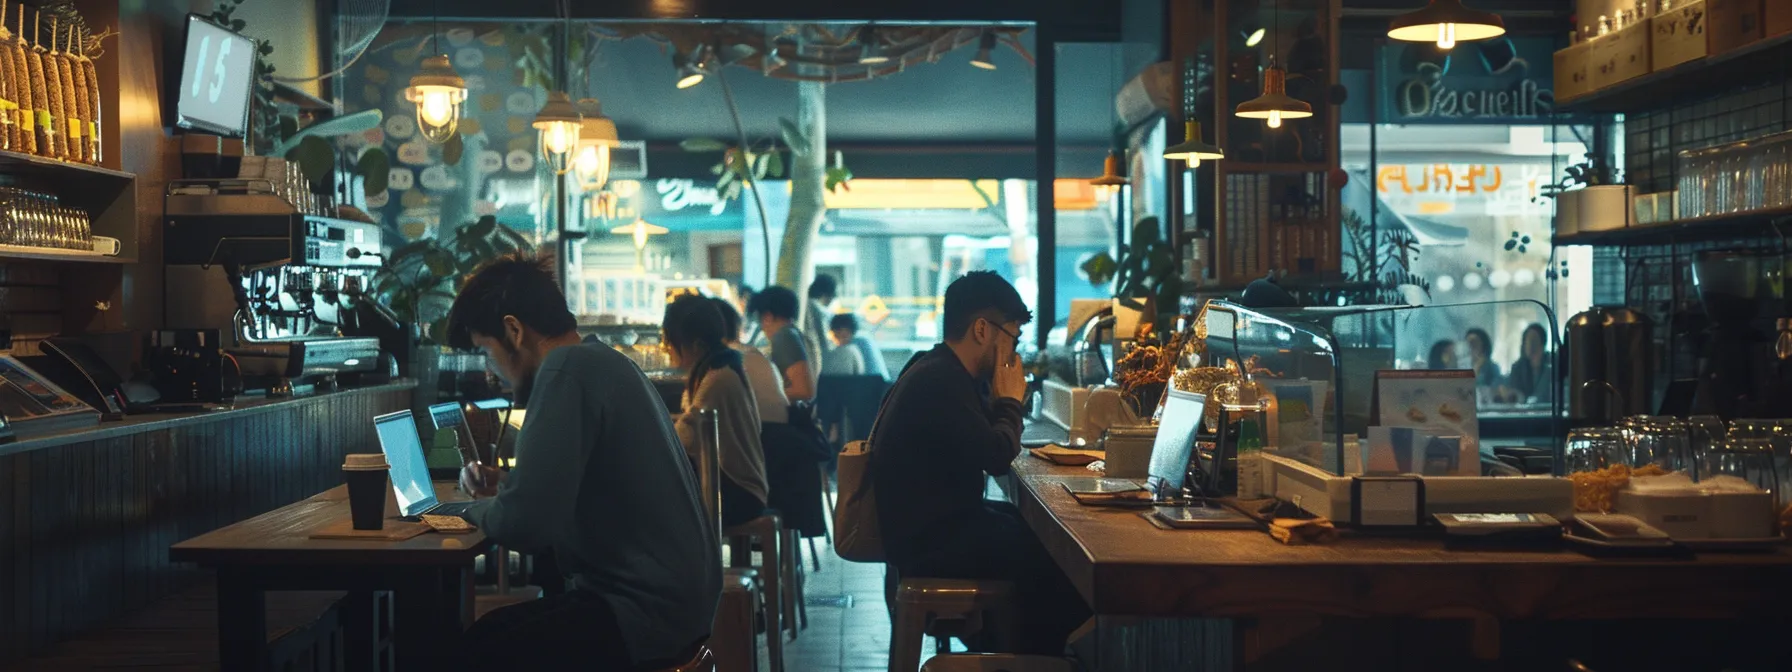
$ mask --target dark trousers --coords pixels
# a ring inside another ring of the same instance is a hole
[[[724,475],[720,480],[719,487],[721,499],[721,525],[725,530],[766,515],[766,503],[749,491],[737,484],[730,478]]]
[[[651,661],[638,665],[630,664],[628,648],[613,612],[602,598],[588,592],[570,591],[565,593],[494,610],[479,620],[462,635],[460,655],[455,658],[463,670],[483,672],[491,670],[648,670],[669,668],[683,661]]]
[[[953,579],[1007,580],[1015,583],[1017,621],[1012,629],[1018,639],[1013,644],[1014,654],[1062,655],[1069,635],[1091,616],[1091,611],[1066,575],[1062,572],[1010,503],[985,501],[982,510],[950,527],[926,535],[913,559],[895,566],[899,576]]]

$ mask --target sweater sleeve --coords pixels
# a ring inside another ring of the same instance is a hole
[[[981,437],[980,444],[986,449],[981,458],[987,461],[980,466],[989,474],[999,476],[1009,473],[1013,461],[1021,452],[1021,438],[1024,413],[1023,407],[1017,400],[998,398],[991,404],[987,419],[987,434]]]
[[[578,378],[544,368],[533,389],[528,414],[516,445],[516,464],[503,480],[496,497],[472,505],[464,516],[504,546],[533,551],[551,547],[551,530],[568,529],[572,523],[566,519],[573,515],[588,457],[586,450],[603,419],[587,411],[587,390]]]

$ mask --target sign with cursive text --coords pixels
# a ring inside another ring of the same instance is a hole
[[[1449,52],[1439,52],[1434,45],[1421,43],[1396,43],[1382,46],[1379,61],[1381,89],[1378,93],[1378,120],[1387,123],[1546,123],[1554,109],[1552,43],[1549,39],[1520,37],[1461,43]]]

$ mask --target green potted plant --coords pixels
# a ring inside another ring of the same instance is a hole
[[[1155,308],[1161,314],[1152,317],[1176,314],[1184,284],[1174,246],[1163,238],[1157,217],[1147,217],[1134,224],[1130,244],[1120,250],[1120,257],[1116,259],[1106,251],[1099,252],[1085,261],[1080,267],[1092,284],[1098,287],[1112,283],[1113,296],[1129,307],[1145,310],[1155,299]]]

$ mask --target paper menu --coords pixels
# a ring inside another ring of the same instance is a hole
[[[1377,372],[1371,416],[1384,431],[1370,431],[1371,455],[1379,448],[1392,449],[1403,471],[1433,475],[1480,476],[1477,404],[1474,373],[1469,370],[1382,370]],[[1439,454],[1440,450],[1454,452],[1454,456]],[[1394,427],[1409,431],[1391,431]]]

